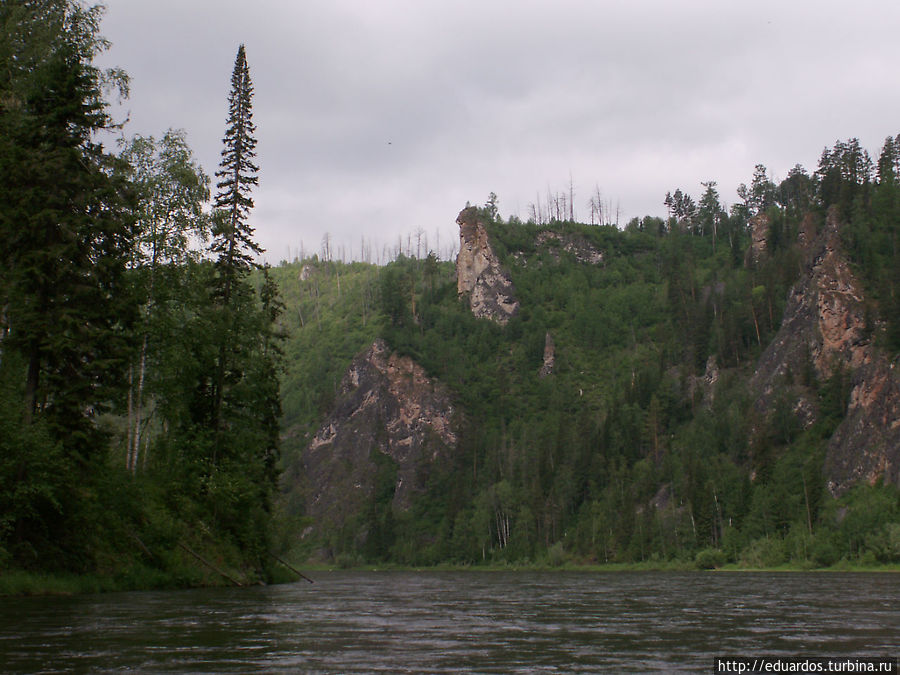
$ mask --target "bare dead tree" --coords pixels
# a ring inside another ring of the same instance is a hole
[[[424,231],[421,227],[418,227],[415,234],[416,238],[416,258],[421,259],[422,242]]]
[[[569,219],[571,222],[575,222],[574,199],[574,184],[572,174],[570,170],[569,191]]]
[[[597,213],[597,224],[600,225],[603,223],[603,203],[602,196],[599,184],[595,184],[595,194],[594,196]]]

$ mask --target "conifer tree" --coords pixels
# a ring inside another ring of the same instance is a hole
[[[86,441],[92,428],[89,417],[112,399],[109,383],[117,381],[116,372],[122,367],[126,328],[134,316],[124,276],[132,238],[132,227],[127,216],[124,185],[111,175],[114,160],[93,138],[93,133],[110,125],[101,91],[101,73],[90,64],[94,53],[102,46],[96,32],[98,14],[64,3],[15,3],[2,9],[3,34],[34,34],[49,22],[58,33],[39,50],[27,40],[17,43],[30,63],[28,70],[15,71],[21,60],[18,47],[5,54],[1,70],[11,76],[0,83],[0,170],[4,180],[0,195],[0,253],[5,310],[3,347],[19,352],[25,364],[24,411],[26,422],[46,413],[60,433],[87,449],[98,444]]]
[[[119,398],[135,312],[131,283],[126,274],[133,236],[127,185],[115,168],[117,162],[96,140],[96,132],[111,126],[103,96],[102,75],[91,60],[107,44],[98,34],[100,7],[67,0],[5,0],[0,3],[0,338],[0,565],[7,553],[15,563],[81,569],[90,564],[90,552],[97,535],[97,502],[101,493],[108,440],[97,421],[100,412],[111,409]]]
[[[253,255],[263,253],[262,249],[253,239],[254,230],[247,221],[254,203],[249,191],[258,184],[258,166],[254,163],[256,142],[253,135],[256,128],[252,120],[252,100],[253,90],[244,45],[240,44],[236,55],[229,97],[229,112],[220,168],[216,173],[218,190],[215,198],[214,235],[211,251],[218,255],[216,265],[218,273],[216,293],[219,297],[224,322],[214,385],[213,416],[217,429],[223,426],[223,397],[229,368],[228,355],[234,315],[232,304],[235,285],[241,281],[254,265]]]
[[[254,135],[256,128],[252,120],[252,103],[253,89],[246,57],[245,48],[241,43],[236,56],[229,97],[229,113],[220,167],[215,176],[219,178],[214,206],[216,210],[216,236],[211,250],[218,255],[217,263],[223,284],[222,290],[223,304],[228,305],[234,281],[248,272],[253,264],[253,256],[264,252],[253,239],[254,230],[247,221],[249,213],[254,205],[250,192],[252,188],[258,185],[258,166],[254,163],[256,142]]]

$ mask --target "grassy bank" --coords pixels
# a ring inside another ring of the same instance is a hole
[[[900,573],[900,564],[866,565],[843,561],[828,567],[814,567],[792,564],[786,564],[773,567],[752,567],[730,564],[711,569],[700,569],[694,562],[670,561],[665,562],[612,563],[608,564],[580,564],[568,563],[555,566],[547,564],[463,565],[444,564],[432,567],[412,567],[390,564],[347,566],[320,564],[294,565],[315,580],[315,574],[337,571],[402,572],[569,572],[592,573],[657,572],[717,572],[790,573],[807,572]],[[0,596],[68,595],[141,590],[170,590],[198,587],[221,587],[232,586],[225,579],[206,578],[202,579],[171,576],[148,570],[110,576],[36,573],[24,571],[6,571],[0,577]],[[295,574],[285,569],[273,573],[271,584],[290,583],[298,580]]]
[[[146,567],[131,567],[109,575],[89,574],[48,573],[19,570],[8,570],[0,573],[0,596],[71,595],[110,592],[165,590],[206,587],[231,587],[235,585],[224,578],[200,569],[184,569],[176,573],[169,573]],[[289,583],[297,580],[297,576],[289,570],[274,566],[267,570],[267,578],[271,584]],[[256,584],[248,581],[247,586]]]
[[[644,562],[596,564],[592,563],[582,564],[569,562],[558,565],[543,563],[467,565],[443,564],[430,567],[407,566],[387,563],[381,564],[344,565],[318,563],[297,565],[310,575],[341,570],[378,572],[383,571],[447,572],[575,572],[600,573],[637,572],[796,572],[877,572],[896,573],[900,572],[900,564],[880,564],[866,565],[842,561],[829,567],[818,567],[796,564],[784,564],[772,567],[753,567],[732,563],[709,569],[701,568],[693,561],[648,561]]]

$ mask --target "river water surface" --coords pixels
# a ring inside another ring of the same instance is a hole
[[[790,573],[330,572],[314,574],[315,582],[267,587],[124,593],[69,597],[0,598],[0,671],[16,673],[111,672],[158,673],[426,673],[713,672],[714,656],[897,656],[900,651],[900,576],[894,574]]]

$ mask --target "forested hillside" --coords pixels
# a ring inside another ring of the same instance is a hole
[[[861,283],[866,324],[855,341],[895,364],[898,350],[898,193],[896,140],[888,137],[876,166],[854,140],[827,149],[813,175],[798,166],[777,186],[758,165],[749,186],[738,188],[743,201],[726,212],[711,181],[697,203],[680,189],[664,197],[670,217],[635,219],[623,229],[563,222],[548,214],[541,223],[498,220],[494,202],[474,210],[514,287],[518,308],[506,325],[475,316],[457,292],[457,272],[448,262],[401,257],[381,269],[308,260],[278,269],[288,299],[296,293],[300,314],[288,301],[293,335],[285,404],[291,448],[283,483],[301,554],[345,561],[394,561],[409,564],[551,561],[611,562],[693,560],[704,566],[732,561],[754,566],[796,563],[827,566],[841,559],[890,562],[900,557],[900,528],[895,439],[869,449],[886,457],[879,481],[835,494],[827,489],[826,456],[853,460],[851,447],[829,447],[857,388],[849,350],[846,363],[815,364],[813,354],[791,360],[773,348],[779,374],[767,390],[753,378],[761,356],[777,337],[792,289],[815,265],[815,246],[836,247]],[[357,383],[339,380],[348,363],[378,335],[453,392],[459,438],[450,460],[428,466],[426,490],[406,509],[394,499],[403,465],[378,439],[370,459],[377,478],[368,489],[368,505],[338,522],[303,521],[305,508],[324,493],[304,472],[310,452],[338,452],[332,437],[342,415],[355,416],[347,397]],[[826,213],[839,230],[839,242],[826,241]],[[341,411],[315,434],[337,399]],[[371,314],[373,279],[377,279],[377,314]]]
[[[571,223],[572,192],[530,207],[530,221],[499,218],[498,197],[460,212],[460,255],[456,264],[410,247],[384,266],[335,260],[327,240],[320,257],[262,266],[252,218],[258,175],[249,57],[239,45],[227,93],[223,67],[224,136],[214,180],[198,165],[183,131],[171,130],[161,138],[124,133],[124,122],[110,117],[109,97],[127,95],[128,77],[122,70],[101,71],[93,61],[108,46],[98,30],[103,8],[74,0],[7,0],[0,4],[0,572],[0,593],[44,586],[43,574],[99,579],[96,588],[257,582],[275,579],[278,556],[337,563],[454,564],[673,561],[708,567],[731,561],[749,566],[897,563],[900,549],[900,136],[887,138],[875,161],[854,139],[826,148],[813,173],[797,166],[777,185],[761,164],[737,191],[741,201],[726,210],[713,181],[704,182],[696,202],[684,188],[659,196],[668,216],[637,218],[625,225]],[[591,221],[605,222],[598,198],[591,202]]]

